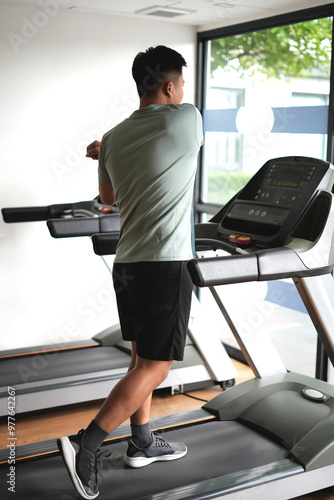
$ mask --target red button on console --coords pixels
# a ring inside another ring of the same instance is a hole
[[[251,237],[244,235],[233,234],[229,236],[229,241],[241,245],[248,245],[252,244],[252,240]]]
[[[111,213],[112,211],[111,207],[98,207],[98,211],[102,213],[107,214]]]

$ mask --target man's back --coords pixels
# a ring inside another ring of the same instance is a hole
[[[107,184],[110,177],[116,196],[116,202],[121,212],[121,236],[116,255],[116,262],[125,262],[186,260],[192,257],[190,229],[191,207],[197,155],[202,142],[202,126],[201,117],[197,109],[191,105],[153,105],[138,110],[104,136],[100,156],[100,179]]]

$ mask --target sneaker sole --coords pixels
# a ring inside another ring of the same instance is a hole
[[[81,481],[76,472],[75,464],[76,458],[76,454],[74,449],[68,437],[62,437],[57,440],[57,444],[73,484],[76,490],[83,499],[89,500],[96,499],[100,492],[94,495],[89,495],[87,494]]]
[[[129,466],[134,468],[138,468],[146,466],[154,462],[162,461],[163,462],[167,461],[171,461],[179,459],[185,456],[187,452],[187,448],[184,452],[174,453],[175,454],[164,455],[153,457],[128,457],[125,453],[124,460],[125,464]]]

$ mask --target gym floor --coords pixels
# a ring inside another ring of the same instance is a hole
[[[53,439],[63,435],[68,435],[77,433],[81,428],[85,428],[96,414],[102,402],[100,401],[93,402],[25,414],[16,416],[16,434],[18,438],[18,444],[21,445],[46,440]],[[172,397],[169,390],[158,391],[154,394],[152,404],[152,418],[170,414],[180,413],[197,409],[204,405],[203,400],[207,401],[218,395],[221,391],[220,387],[214,386],[209,388],[193,391],[186,394],[174,395]],[[324,490],[309,495],[298,497],[298,500],[334,500],[333,492],[328,490]],[[251,370],[246,366],[238,362],[234,362],[239,375],[236,380],[236,384],[253,377]],[[0,448],[6,448],[5,438],[7,429],[7,421],[1,418],[0,423]]]

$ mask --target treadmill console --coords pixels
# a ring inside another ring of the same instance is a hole
[[[253,244],[265,247],[274,247],[281,246],[308,206],[319,189],[331,191],[333,182],[331,164],[325,161],[303,157],[284,157],[270,160],[257,172],[243,189],[224,208],[220,213],[224,217],[219,221],[218,232],[219,238],[228,239],[234,234],[247,236]]]

